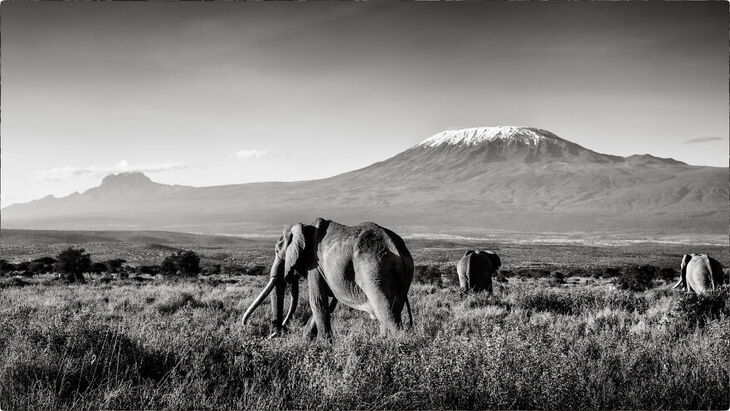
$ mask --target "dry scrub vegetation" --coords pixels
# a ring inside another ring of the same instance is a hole
[[[727,288],[704,297],[682,295],[664,285],[640,293],[619,289],[606,280],[598,280],[594,285],[556,284],[544,280],[511,278],[496,285],[494,295],[463,295],[456,289],[421,283],[412,285],[410,296],[415,322],[413,330],[393,338],[377,338],[377,325],[364,314],[339,305],[333,323],[335,344],[306,341],[299,334],[309,312],[305,291],[290,335],[266,342],[270,321],[267,310],[259,310],[246,328],[239,319],[266,279],[243,276],[233,283],[217,281],[153,281],[140,284],[127,279],[105,283],[93,278],[85,285],[69,285],[38,279],[0,289],[0,409],[150,409],[154,408],[191,409],[313,409],[392,409],[475,408],[486,409],[657,409],[728,409],[728,359],[730,355],[730,297]]]

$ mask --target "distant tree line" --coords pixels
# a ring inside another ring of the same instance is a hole
[[[39,274],[58,273],[62,279],[69,283],[82,283],[86,282],[85,273],[102,274],[114,274],[120,278],[129,278],[130,274],[138,276],[142,274],[186,278],[194,277],[200,274],[209,275],[221,274],[230,275],[265,275],[266,267],[259,265],[252,266],[209,264],[201,265],[201,259],[194,251],[188,250],[177,251],[165,258],[160,265],[142,265],[134,267],[126,265],[127,260],[119,258],[94,262],[85,249],[81,248],[68,247],[55,257],[44,257],[18,263],[11,263],[4,259],[0,259],[0,275],[19,275],[27,278]]]

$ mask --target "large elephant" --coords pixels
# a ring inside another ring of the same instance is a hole
[[[492,287],[492,275],[498,270],[501,265],[501,261],[497,254],[491,251],[473,250],[468,250],[457,264],[457,272],[461,289],[465,291],[487,291],[491,294],[493,290]]]
[[[297,224],[285,230],[275,246],[275,258],[268,283],[243,316],[244,325],[255,310],[272,290],[276,289],[271,301],[274,332],[271,337],[279,336],[290,320],[297,307],[299,277],[307,275],[309,284],[309,298],[312,315],[305,328],[305,336],[331,339],[330,315],[339,301],[348,306],[366,312],[379,322],[381,335],[401,329],[401,313],[405,303],[412,324],[411,312],[407,295],[413,276],[413,259],[403,240],[393,232],[370,222],[351,227],[320,218],[311,225]],[[286,318],[282,321],[284,292],[287,282],[291,287],[291,301]]]
[[[678,287],[685,282],[687,292],[703,293],[720,286],[723,282],[723,267],[718,261],[706,254],[687,254],[683,256],[681,267],[681,273],[679,281],[671,288],[673,289]]]

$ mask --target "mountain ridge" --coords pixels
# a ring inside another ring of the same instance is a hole
[[[411,230],[418,227],[448,231],[465,228],[469,230],[510,229],[566,231],[600,229],[617,230],[633,229],[650,231],[691,230],[699,232],[726,232],[728,188],[727,168],[692,166],[676,160],[641,154],[624,157],[595,152],[542,129],[519,127],[494,127],[442,131],[392,157],[362,168],[323,179],[293,182],[266,182],[204,187],[157,184],[143,174],[106,176],[100,186],[64,198],[44,199],[3,208],[3,228],[38,228],[83,229],[116,227],[138,229],[191,229],[198,232],[240,232],[244,230],[265,231],[284,224],[312,219],[319,215],[349,223],[370,220]]]

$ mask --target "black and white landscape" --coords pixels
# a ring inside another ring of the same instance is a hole
[[[54,2],[8,1],[1,4],[0,337],[0,411],[83,409],[379,409],[730,409],[730,283],[728,126],[728,3],[716,2]]]

